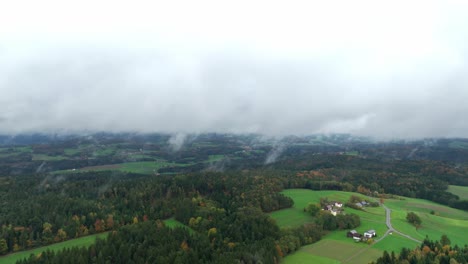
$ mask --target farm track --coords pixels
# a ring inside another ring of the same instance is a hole
[[[406,238],[414,241],[420,243],[422,243],[423,242],[419,240],[414,238],[395,229],[393,227],[391,223],[391,209],[390,209],[386,206],[383,204],[381,204],[384,208],[386,211],[386,224],[388,229],[384,235],[375,241],[375,243],[377,243],[386,237],[389,233],[394,232]]]

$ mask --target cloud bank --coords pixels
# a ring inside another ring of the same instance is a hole
[[[364,1],[335,5],[318,2],[303,2],[281,3],[273,1],[226,3],[219,1],[203,1],[192,4],[177,1],[166,4],[139,1],[130,3],[103,1],[96,4],[87,1],[75,6],[66,6],[60,1],[46,1],[27,10],[15,3],[0,7],[0,24],[12,26],[0,29],[0,133],[106,131],[190,133],[212,132],[243,133],[258,133],[275,136],[292,134],[343,133],[380,137],[468,137],[467,105],[468,91],[468,5],[463,1],[426,1],[379,3]]]

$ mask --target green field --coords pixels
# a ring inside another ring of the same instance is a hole
[[[392,211],[392,224],[394,228],[417,239],[422,240],[427,236],[433,240],[439,240],[442,235],[445,234],[449,237],[453,244],[463,245],[467,243],[465,232],[468,228],[468,212],[452,208],[428,201],[420,199],[408,198],[404,198],[404,200],[387,199],[385,203]],[[418,214],[422,221],[421,228],[417,229],[406,221],[406,216],[408,212],[414,212]],[[433,211],[434,215],[430,213]]]
[[[453,141],[449,143],[449,147],[452,148],[468,149],[468,142],[462,141]]]
[[[459,196],[460,200],[468,200],[468,186],[461,186],[453,185],[449,185],[449,187],[447,191],[458,196]]]
[[[104,146],[89,144],[83,144],[81,145],[80,145],[76,148],[66,148],[63,150],[65,155],[71,157],[71,156],[75,156],[79,154],[81,154],[93,156],[106,156],[113,155],[117,152],[118,148],[117,149],[118,144],[112,144]]]
[[[94,243],[98,237],[101,238],[106,238],[108,233],[108,232],[92,235],[91,235],[70,240],[34,249],[15,253],[0,257],[0,264],[11,264],[21,259],[28,258],[32,254],[37,255],[48,249],[54,251],[56,251],[64,248],[77,247],[88,246]]]
[[[73,156],[78,154],[82,151],[80,149],[70,148],[66,148],[68,149],[64,149],[64,154],[68,156]]]
[[[468,212],[466,212],[421,199],[404,198],[400,199],[388,199],[384,202],[391,210],[392,224],[395,229],[422,241],[428,235],[430,239],[437,240],[445,233],[451,240],[452,244],[465,245],[467,242],[464,230],[468,230]],[[333,231],[323,237],[321,241],[311,245],[305,246],[295,253],[284,258],[283,263],[367,263],[380,257],[384,250],[399,252],[403,247],[414,248],[420,244],[395,233],[386,237],[382,240],[369,246],[363,243],[357,243],[346,237],[347,230]],[[312,221],[312,217],[302,210],[310,203],[318,203],[321,197],[327,197],[330,201],[334,200],[344,202],[348,200],[351,195],[357,195],[369,200],[370,198],[355,193],[335,191],[315,191],[303,189],[289,189],[281,192],[295,201],[294,207],[277,211],[270,214],[277,222],[280,227],[294,227]],[[355,229],[361,233],[369,229],[375,229],[378,235],[377,239],[387,231],[385,220],[385,210],[381,207],[366,207],[363,211],[345,207],[345,212],[358,214],[361,219],[361,226]],[[406,214],[410,211],[416,212],[422,218],[422,227],[417,229],[406,221]],[[434,210],[434,215],[430,213]]]
[[[331,201],[340,201],[344,203],[350,199],[348,198],[352,195],[360,196],[364,199],[370,199],[360,194],[350,192],[330,191],[315,191],[304,189],[289,189],[282,192],[285,195],[290,197],[294,200],[294,204],[292,208],[276,211],[270,214],[272,218],[274,218],[280,227],[295,227],[311,221],[312,217],[303,210],[310,203],[319,203],[321,197],[327,197]],[[353,213],[359,215],[362,221],[363,219],[376,222],[385,222],[385,213],[384,209],[380,207],[374,208],[365,208],[366,211],[357,210],[350,208],[345,208],[345,213]]]
[[[314,244],[302,247],[299,251],[284,258],[283,263],[322,263],[326,264],[341,263],[366,263],[375,259],[382,255],[383,251],[379,249],[375,249],[363,243],[356,243],[351,239],[346,237],[347,230],[341,230],[328,233],[321,241]],[[331,201],[339,201],[345,203],[351,195],[361,196],[364,199],[371,199],[360,194],[348,192],[332,191],[315,191],[304,189],[289,189],[282,192],[285,195],[291,197],[294,201],[294,207],[277,211],[270,214],[277,222],[280,227],[294,227],[312,221],[312,217],[302,210],[310,203],[319,203],[321,197],[326,197]],[[384,234],[387,229],[385,222],[385,210],[381,207],[367,207],[365,211],[349,208],[345,208],[345,213],[353,213],[359,215],[361,219],[361,226],[355,229],[362,233],[370,229],[375,229],[378,234]]]
[[[383,251],[371,248],[372,247],[359,243],[354,243],[352,244],[328,239],[324,239],[316,243],[309,245],[303,247],[295,253],[285,257],[281,263],[321,263],[326,264],[345,263],[358,264],[367,263],[375,260],[382,255]],[[315,260],[322,261],[320,262],[315,262]]]
[[[404,197],[402,200],[398,199],[389,199],[385,200],[385,203],[390,209],[400,211],[410,211],[430,214],[432,210],[437,215],[444,217],[463,220],[468,220],[468,212],[456,209],[429,201],[421,199],[409,198]]]
[[[61,156],[51,156],[43,154],[33,154],[33,156],[32,160],[52,161],[62,160],[67,159],[67,157]]]
[[[208,162],[214,162],[222,160],[225,158],[225,155],[209,155],[208,160]]]
[[[329,258],[319,256],[311,254],[302,249],[290,255],[289,255],[281,261],[281,263],[288,264],[308,264],[312,263],[317,264],[338,264],[342,263],[340,261]]]
[[[388,252],[395,251],[393,252],[398,252],[404,247],[412,249],[416,247],[420,246],[420,244],[414,241],[408,239],[395,233],[391,234],[393,235],[388,235],[386,238],[373,245],[372,244],[372,248],[382,250],[387,250]]]
[[[467,243],[466,235],[464,230],[468,230],[468,221],[466,220],[453,219],[429,214],[427,213],[417,213],[420,217],[422,221],[421,228],[417,229],[406,221],[406,217],[407,211],[394,211],[392,214],[392,226],[399,231],[411,236],[422,241],[427,236],[433,240],[439,240],[442,235],[445,234],[449,237],[453,244],[463,245]]]
[[[55,171],[54,174],[63,173],[72,173],[87,171],[99,171],[114,170],[118,171],[136,173],[147,174],[151,174],[156,173],[159,169],[164,167],[179,166],[187,166],[192,164],[184,164],[174,163],[168,162],[164,160],[157,160],[155,161],[129,162],[123,163],[104,165],[84,167],[79,169],[73,170],[67,170]]]
[[[32,148],[29,146],[25,147],[4,147],[0,148],[0,158],[12,156],[15,156],[24,153],[30,153],[32,152]]]

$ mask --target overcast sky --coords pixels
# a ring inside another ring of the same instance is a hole
[[[259,133],[271,135],[330,133],[347,133],[387,138],[468,136],[468,1],[463,1],[228,1],[52,1],[16,1],[0,2],[0,133],[44,132],[117,131],[198,133],[208,132]]]

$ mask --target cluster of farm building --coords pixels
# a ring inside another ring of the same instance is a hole
[[[347,233],[347,237],[353,238],[356,242],[366,241],[371,238],[376,237],[377,235],[375,230],[369,230],[365,232],[362,234],[358,233],[356,230],[352,230]]]

